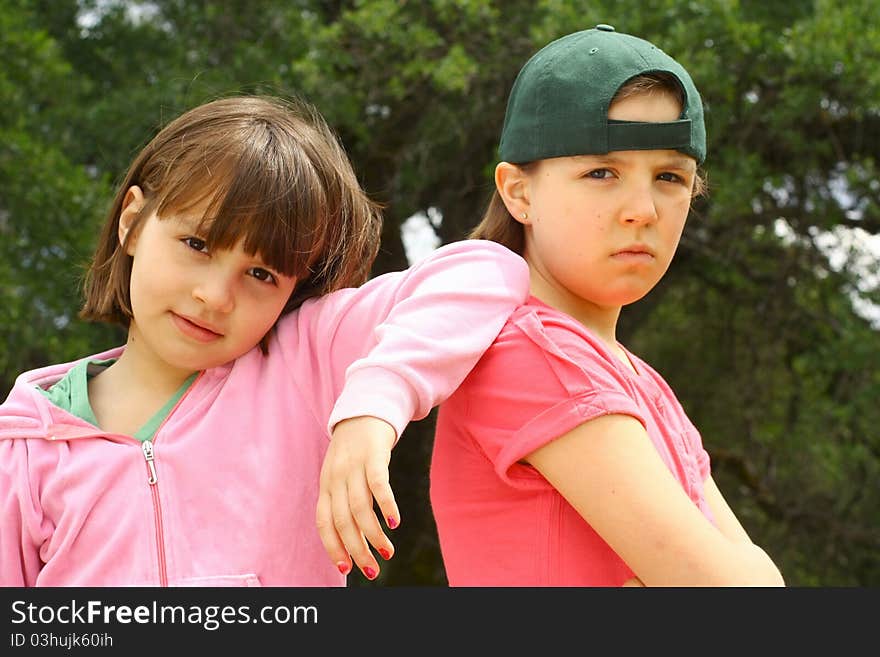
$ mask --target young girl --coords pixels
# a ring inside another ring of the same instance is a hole
[[[413,268],[364,282],[378,245],[380,214],[359,186],[344,151],[319,115],[307,106],[264,97],[237,97],[211,102],[187,112],[161,130],[133,161],[109,212],[85,286],[84,318],[124,324],[129,332],[124,347],[22,374],[0,410],[0,583],[9,586],[206,586],[342,586],[352,563],[346,558],[328,564],[314,523],[319,477],[330,428],[372,415],[380,433],[363,436],[367,446],[379,439],[394,441],[410,419],[423,417],[458,385],[528,291],[528,271],[522,259],[500,246],[467,242],[446,247]],[[378,566],[365,542],[355,557],[364,574],[374,579]],[[387,559],[394,549],[378,528],[374,546]],[[480,290],[468,291],[472,280],[481,280]]]
[[[601,25],[557,39],[536,53],[522,68],[513,86],[502,131],[495,195],[473,237],[499,242],[524,255],[531,273],[531,299],[512,314],[498,337],[462,385],[440,409],[432,462],[430,495],[449,584],[454,586],[783,585],[778,569],[763,550],[754,545],[714,484],[700,435],[661,376],[616,340],[616,328],[621,308],[645,296],[664,275],[678,245],[693,196],[703,187],[696,168],[705,158],[705,131],[700,97],[687,71],[651,43]]]

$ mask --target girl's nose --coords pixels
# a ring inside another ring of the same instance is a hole
[[[193,288],[193,297],[201,302],[211,310],[219,312],[229,312],[235,307],[234,283],[231,277],[214,271],[213,274],[209,274]]]
[[[653,192],[650,186],[646,186],[638,185],[627,191],[626,198],[621,209],[621,221],[630,225],[639,225],[648,224],[656,221],[658,217],[656,204]]]

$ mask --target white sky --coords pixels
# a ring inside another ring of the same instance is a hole
[[[873,235],[860,228],[851,228],[838,225],[831,231],[822,232],[817,230],[812,231],[811,237],[816,245],[828,259],[830,267],[838,272],[849,263],[849,268],[860,276],[856,289],[849,295],[856,313],[870,321],[874,328],[880,330],[880,306],[871,303],[860,294],[875,290],[880,286],[880,277],[877,272],[880,261],[880,235]],[[775,233],[785,242],[792,242],[798,238],[788,223],[783,219],[777,219],[774,226]]]
[[[401,235],[408,261],[410,265],[420,261],[440,246],[440,240],[437,236],[432,226],[432,219],[435,226],[439,226],[440,214],[436,208],[429,208],[428,214],[420,212],[408,218],[401,226]]]

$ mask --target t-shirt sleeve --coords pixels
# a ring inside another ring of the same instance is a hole
[[[519,487],[545,486],[543,479],[535,476],[533,468],[520,462],[524,457],[587,421],[609,414],[624,414],[637,418],[644,426],[645,420],[635,400],[631,384],[611,355],[592,334],[582,330],[572,321],[559,321],[531,312],[514,315],[467,381],[469,433],[492,463],[497,474],[509,484]]]
[[[704,447],[699,430],[687,419],[688,428],[686,432],[686,439],[688,442],[688,449],[695,457],[698,470],[701,481],[705,481],[709,476],[711,472],[710,456]],[[686,419],[687,417],[682,409],[682,414]]]
[[[682,432],[688,453],[694,456],[693,462],[696,466],[700,481],[704,481],[709,477],[711,470],[710,456],[704,447],[700,432],[690,419],[683,407],[671,388],[662,376],[646,363],[641,362],[641,366],[652,375],[653,380],[662,392],[664,400],[673,407],[674,415],[683,426]]]

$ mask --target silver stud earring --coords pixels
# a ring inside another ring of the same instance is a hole
[[[525,220],[528,218],[528,214],[525,212],[524,212],[520,214],[521,218],[521,219]]]

